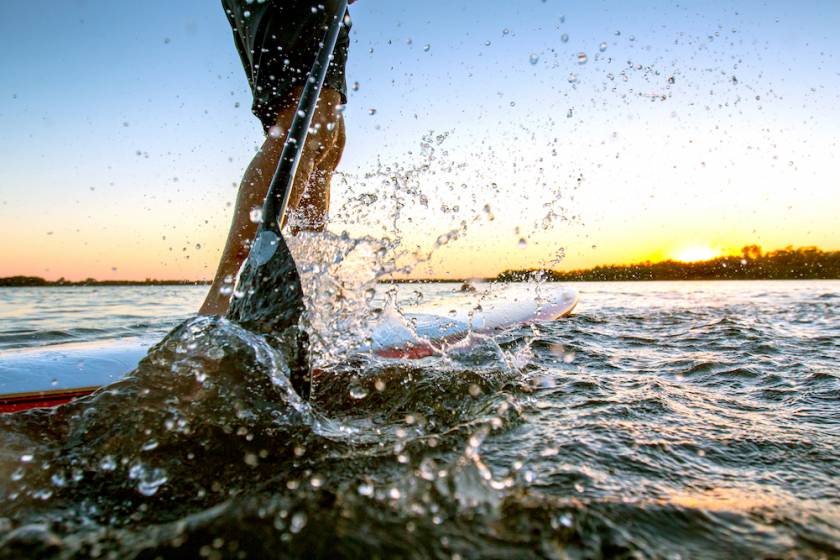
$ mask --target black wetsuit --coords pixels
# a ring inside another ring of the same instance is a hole
[[[314,61],[329,21],[333,0],[227,0],[221,1],[233,30],[234,40],[248,78],[253,95],[252,111],[261,121],[266,132],[275,122],[277,115],[282,109],[296,103],[295,89],[303,85]],[[345,104],[347,91],[345,69],[349,46],[349,15],[345,15],[345,25],[341,30],[324,86],[339,91]]]

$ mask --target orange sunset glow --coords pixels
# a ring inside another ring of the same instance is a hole
[[[692,245],[677,249],[674,253],[673,258],[678,261],[685,262],[696,262],[709,260],[721,255],[721,251],[706,245]]]
[[[504,270],[535,267],[569,270],[605,265],[672,260],[692,263],[738,252],[742,246],[840,248],[838,221],[836,87],[826,81],[819,87],[753,55],[760,33],[734,48],[722,40],[698,51],[672,29],[665,33],[636,33],[636,42],[596,20],[577,21],[579,44],[560,57],[556,33],[537,17],[539,9],[505,10],[506,26],[520,30],[494,42],[499,16],[486,13],[480,39],[466,46],[459,35],[440,30],[416,43],[433,45],[426,51],[390,35],[395,30],[418,37],[431,33],[420,22],[444,20],[432,11],[421,19],[400,16],[412,3],[358,4],[355,49],[347,68],[353,87],[345,111],[347,143],[331,193],[330,233],[389,240],[398,255],[424,255],[405,275],[416,278],[492,277]],[[75,280],[211,279],[231,222],[238,184],[264,133],[250,111],[251,95],[221,10],[202,6],[181,10],[200,19],[201,35],[184,34],[185,48],[173,50],[150,20],[138,17],[138,37],[113,39],[126,52],[98,70],[88,63],[102,54],[74,41],[44,44],[45,55],[10,56],[0,106],[0,156],[0,276],[27,275]],[[75,53],[72,64],[61,64],[46,85],[20,78],[56,51]],[[607,51],[581,65],[577,54],[603,42]],[[815,60],[811,55],[794,56],[787,41],[782,51],[794,61]],[[732,57],[749,61],[736,69],[719,65]],[[108,93],[99,83],[123,84],[119,92]],[[70,83],[66,98],[49,97]]]

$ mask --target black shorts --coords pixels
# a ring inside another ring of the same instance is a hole
[[[280,111],[299,102],[294,95],[295,88],[303,86],[315,59],[329,23],[331,0],[267,0],[263,2],[240,0],[221,0],[233,32],[233,36],[253,94],[252,112],[261,120],[265,131],[274,125]],[[342,27],[324,85],[338,91],[345,104],[347,91],[345,69],[349,47],[349,17],[345,17],[346,25]],[[327,9],[318,9],[319,4]]]

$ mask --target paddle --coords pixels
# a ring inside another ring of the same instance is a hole
[[[275,337],[290,352],[289,363],[292,385],[303,398],[308,398],[310,390],[310,373],[306,347],[307,341],[306,334],[299,325],[304,309],[302,287],[296,266],[280,230],[305,142],[348,4],[348,0],[338,0],[333,4],[334,10],[324,38],[305,85],[274,175],[270,184],[263,208],[263,218],[240,276],[236,292],[244,295],[232,299],[227,317],[245,327]]]

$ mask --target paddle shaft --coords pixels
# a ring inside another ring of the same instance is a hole
[[[336,4],[336,11],[334,12],[315,61],[305,83],[295,116],[292,120],[279,162],[270,184],[263,208],[263,219],[257,235],[265,230],[270,230],[279,235],[283,218],[285,214],[292,190],[295,176],[320,94],[328,69],[347,8],[348,0],[338,0]]]

